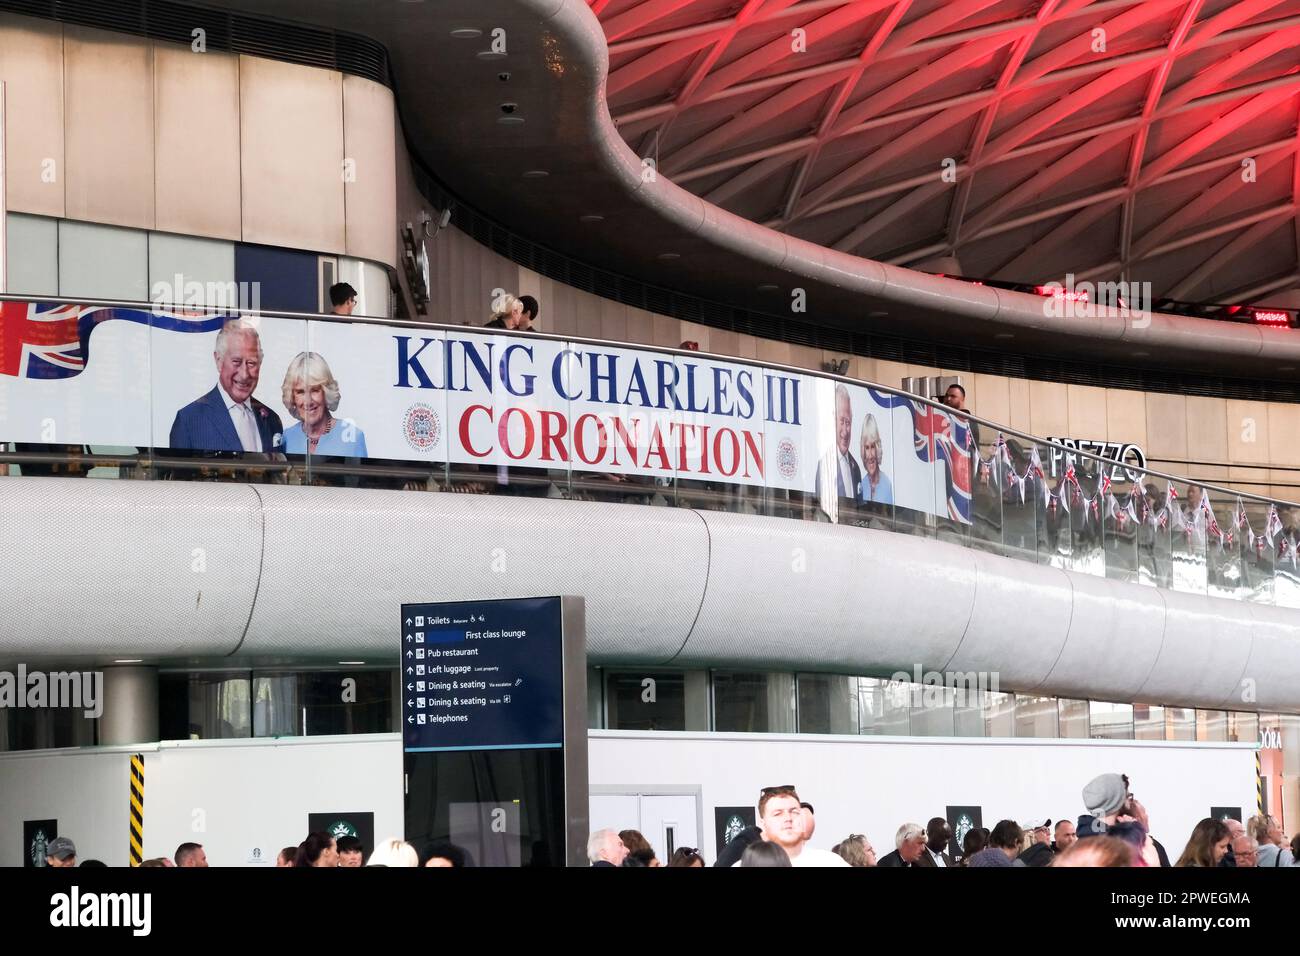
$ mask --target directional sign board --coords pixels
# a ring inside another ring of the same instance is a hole
[[[558,597],[455,604],[403,605],[403,701],[402,722],[406,751],[556,748],[563,746],[563,654],[561,609]]]
[[[581,598],[549,597],[445,603],[402,604],[398,642],[401,662],[405,837],[420,847],[449,842],[460,848],[473,865],[500,866],[584,865],[588,818],[585,617]]]

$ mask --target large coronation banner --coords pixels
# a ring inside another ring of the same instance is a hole
[[[75,444],[216,452],[261,452],[548,469],[772,488],[815,494],[833,516],[840,502],[880,503],[970,522],[972,455],[970,430],[959,418],[908,397],[790,370],[607,345],[465,331],[260,317],[239,320],[207,314],[30,302],[0,302],[0,442]]]

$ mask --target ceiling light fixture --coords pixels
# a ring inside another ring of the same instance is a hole
[[[525,179],[540,179],[549,176],[549,172],[547,170],[539,169],[525,171],[522,175]]]
[[[502,125],[522,125],[525,121],[523,117],[510,115],[506,115],[498,117],[497,122]]]
[[[505,53],[500,53],[490,50],[484,50],[486,51],[481,51],[476,54],[477,58],[483,61],[494,61],[507,58]]]
[[[366,661],[339,661],[338,663],[341,665],[364,665]]]
[[[657,259],[664,261],[668,261],[675,260],[680,258],[680,254],[673,252],[664,252],[657,255]]]
[[[586,214],[579,217],[579,222],[590,223],[595,223],[602,222],[605,217],[599,214]]]
[[[777,284],[766,283],[757,286],[757,290],[761,292],[768,292],[777,291],[779,287]]]
[[[457,39],[474,39],[482,36],[482,30],[477,28],[459,28],[451,31],[450,36]]]
[[[135,664],[142,663],[144,659],[117,659],[112,663],[117,664]]]

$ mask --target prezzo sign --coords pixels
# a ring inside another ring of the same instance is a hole
[[[147,447],[213,452],[306,453],[310,433],[316,455],[555,470],[774,488],[815,494],[832,517],[843,499],[888,504],[970,522],[972,436],[962,418],[894,393],[784,370],[649,350],[477,332],[251,317],[224,332],[221,362],[214,355],[225,316],[30,302],[0,302],[0,399],[7,441]]]
[[[1049,437],[1047,441],[1103,457],[1114,462],[1109,476],[1113,482],[1125,481],[1134,482],[1142,480],[1142,472],[1120,466],[1129,465],[1137,469],[1146,469],[1146,459],[1143,449],[1138,444],[1060,437]],[[1063,472],[1068,453],[1054,446],[1051,450],[1050,471],[1051,477],[1056,477]]]

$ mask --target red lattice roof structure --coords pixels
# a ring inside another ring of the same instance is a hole
[[[1279,300],[1300,287],[1300,164],[1296,160],[1300,114],[1300,0],[600,0],[587,0],[603,25],[609,49],[608,104],[624,139],[673,182],[745,218],[831,248],[901,265],[994,280],[1033,283],[1060,279],[1150,281],[1156,298],[1221,302]]]

